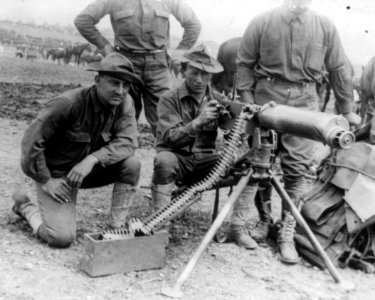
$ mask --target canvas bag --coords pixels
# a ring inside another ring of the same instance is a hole
[[[329,156],[321,163],[317,178],[309,192],[302,197],[304,203],[301,209],[302,215],[318,240],[334,264],[338,266],[360,269],[368,273],[375,273],[375,160],[375,146],[362,142],[354,144],[352,148],[348,149],[333,150]],[[297,226],[295,237],[297,248],[301,256],[311,263],[323,269],[325,267],[323,262],[301,228]]]

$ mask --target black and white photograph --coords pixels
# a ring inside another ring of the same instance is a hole
[[[143,0],[0,0],[0,300],[151,300],[174,299],[221,300],[375,300],[375,54],[375,2],[368,0]]]

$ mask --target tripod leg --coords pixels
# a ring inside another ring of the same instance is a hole
[[[335,281],[337,283],[341,284],[342,282],[341,276],[340,276],[332,262],[316,238],[306,222],[295,205],[277,179],[273,175],[271,178],[271,182],[274,187],[284,202],[286,201],[290,208],[290,210],[297,222],[303,229],[305,231],[306,235],[323,261],[331,275]]]
[[[194,254],[180,275],[175,284],[172,288],[167,288],[162,290],[162,294],[170,297],[177,298],[182,297],[181,287],[188,277],[197,263],[203,253],[206,249],[216,233],[224,221],[226,217],[230,212],[237,199],[247,184],[250,178],[253,173],[252,169],[247,175],[242,177],[238,183],[236,188],[231,195],[226,203],[223,207],[210,228],[206,234],[203,240]]]

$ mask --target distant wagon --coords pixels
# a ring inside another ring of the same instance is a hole
[[[25,58],[32,61],[38,58],[39,56],[39,51],[37,48],[31,47],[21,46],[16,47],[15,56],[21,58]]]

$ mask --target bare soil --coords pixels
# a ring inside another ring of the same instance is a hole
[[[170,241],[166,250],[166,265],[163,269],[142,271],[91,278],[80,269],[80,260],[83,254],[83,234],[101,231],[104,227],[109,210],[109,202],[112,186],[97,189],[80,191],[77,210],[78,230],[77,240],[69,249],[55,249],[48,246],[33,236],[27,224],[11,212],[12,201],[11,196],[14,190],[19,189],[23,184],[32,194],[33,188],[31,180],[23,176],[19,168],[20,142],[24,131],[30,121],[41,109],[47,100],[65,90],[81,85],[91,84],[93,75],[79,67],[58,65],[50,63],[0,57],[0,216],[0,299],[20,300],[33,299],[85,299],[89,300],[104,299],[166,299],[160,293],[161,287],[173,285],[181,272],[200,243],[210,226],[210,221],[214,198],[214,192],[205,192],[202,201],[195,204],[183,215],[173,222]],[[374,275],[348,269],[338,269],[345,282],[341,285],[336,284],[328,272],[320,270],[303,261],[295,266],[284,265],[279,261],[274,242],[268,241],[254,251],[248,251],[230,243],[221,244],[212,242],[183,286],[184,299],[370,299],[375,299],[375,291],[373,287]],[[142,160],[142,174],[139,187],[144,197],[139,197],[138,205],[134,210],[134,214],[143,217],[150,212],[149,200],[153,158],[155,154],[148,126],[140,125],[142,144],[136,155]],[[280,199],[274,192],[273,213],[276,220],[280,213]],[[250,228],[256,225],[257,215],[254,207]],[[224,188],[221,192],[221,199],[225,201],[228,190]],[[356,287],[348,291],[349,282]]]

